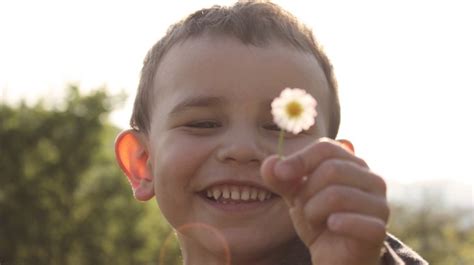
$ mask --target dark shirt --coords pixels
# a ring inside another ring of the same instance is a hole
[[[426,261],[419,255],[392,235],[388,234],[386,240],[385,238],[384,247],[382,251],[381,265],[428,265],[428,262]]]

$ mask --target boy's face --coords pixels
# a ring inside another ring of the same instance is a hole
[[[244,254],[249,255],[282,248],[296,237],[285,202],[275,194],[267,195],[270,191],[266,189],[259,172],[261,163],[268,155],[276,153],[279,131],[272,121],[270,102],[286,87],[304,88],[318,100],[318,113],[316,124],[309,130],[298,135],[287,134],[284,144],[284,153],[288,154],[300,149],[314,140],[327,134],[328,86],[322,70],[313,56],[276,42],[264,47],[247,46],[232,38],[207,36],[191,39],[176,45],[168,52],[161,63],[156,76],[151,126],[148,140],[149,164],[154,177],[154,186],[156,197],[162,212],[172,226],[178,229],[184,226],[197,228],[183,230],[181,236],[182,244],[215,251],[222,250],[221,242],[208,233],[202,224],[215,229],[227,242],[234,255]],[[218,201],[207,197],[208,192],[218,195]],[[223,199],[229,189],[229,199]]]

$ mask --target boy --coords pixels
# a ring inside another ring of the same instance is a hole
[[[427,264],[420,257],[385,232],[389,212],[383,179],[369,170],[365,162],[354,155],[352,144],[345,140],[335,141],[340,120],[337,87],[329,61],[314,39],[310,30],[297,22],[294,17],[274,4],[262,2],[245,2],[226,8],[217,6],[199,11],[171,27],[167,34],[151,49],[145,60],[131,122],[132,130],[121,132],[116,141],[117,160],[131,183],[136,199],[144,201],[155,197],[164,216],[176,231],[186,265],[213,264],[251,265],[256,264],[311,264],[326,265]],[[297,135],[285,134],[285,158],[280,160],[275,156],[279,129],[273,122],[269,103],[286,87],[297,87],[305,89],[318,100],[318,113],[315,126]]]

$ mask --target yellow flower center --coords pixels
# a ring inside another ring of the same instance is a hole
[[[289,118],[298,118],[301,114],[303,112],[303,108],[299,102],[295,101],[290,101],[286,106],[286,113],[288,114]]]

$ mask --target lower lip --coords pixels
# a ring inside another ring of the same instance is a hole
[[[200,199],[204,201],[207,205],[209,205],[214,208],[222,211],[231,212],[244,212],[253,211],[261,209],[268,207],[273,204],[276,200],[277,196],[273,196],[269,199],[262,201],[243,202],[237,203],[231,202],[225,203],[219,202],[212,200],[210,200],[206,198],[201,195],[198,195]]]

